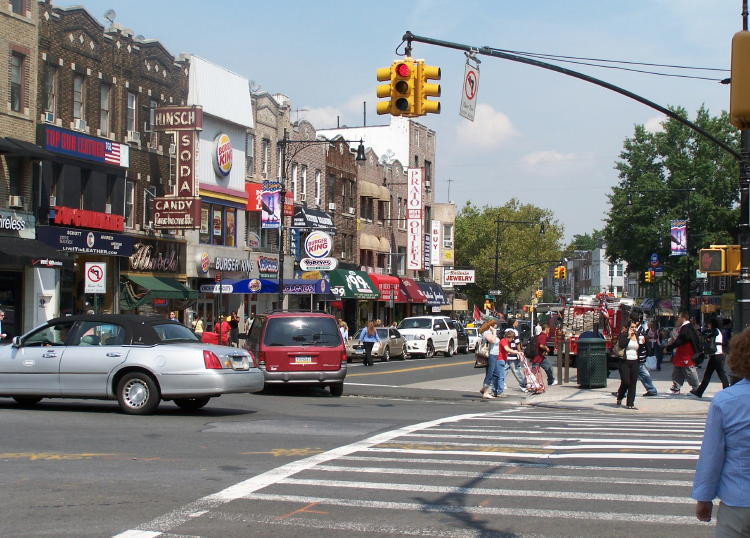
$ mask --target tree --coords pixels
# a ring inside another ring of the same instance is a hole
[[[599,245],[599,241],[604,239],[604,230],[593,229],[591,233],[579,234],[574,234],[573,238],[570,244],[565,248],[569,252],[577,250],[588,251],[596,249]]]
[[[655,252],[664,263],[664,274],[668,281],[679,287],[683,307],[688,304],[690,283],[698,269],[696,251],[710,244],[730,243],[738,222],[738,165],[735,158],[707,139],[675,120],[669,119],[662,123],[663,131],[650,133],[641,125],[636,125],[633,137],[626,139],[616,166],[620,180],[609,196],[610,208],[604,232],[609,260],[624,259],[632,271],[643,273],[648,267],[650,254]],[[705,107],[700,107],[693,122],[732,147],[739,147],[738,132],[729,124],[727,112],[713,118]],[[689,252],[687,256],[671,256],[670,221],[688,218],[688,240]],[[688,117],[685,109],[672,109],[681,116]]]
[[[518,295],[525,289],[535,289],[546,270],[549,260],[560,259],[563,230],[551,211],[528,204],[522,204],[514,198],[502,207],[476,206],[469,202],[458,212],[455,222],[456,263],[458,267],[470,267],[476,270],[476,283],[465,288],[470,301],[481,306],[485,294],[495,287],[494,276],[496,245],[498,254],[498,288],[502,293],[501,302],[510,303],[518,299],[527,302],[529,297]],[[539,225],[500,223],[499,243],[494,240],[497,232],[496,221],[528,221]],[[540,226],[544,222],[544,234],[540,234]]]

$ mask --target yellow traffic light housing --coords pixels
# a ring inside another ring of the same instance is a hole
[[[553,278],[555,279],[559,279],[560,277],[560,267],[558,266],[554,268],[553,273]]]
[[[701,249],[699,255],[699,267],[700,271],[711,274],[724,274],[726,271],[726,261],[725,250],[719,246],[712,245],[711,248],[705,249]]]
[[[376,70],[376,76],[378,81],[390,81],[389,84],[377,85],[376,94],[378,98],[389,97],[391,101],[382,101],[377,103],[376,110],[378,114],[390,114],[396,116],[416,116],[416,95],[417,65],[411,57],[403,60],[397,60],[388,68],[380,68]]]
[[[654,279],[654,271],[649,270],[644,273],[644,281],[647,283],[652,283]]]
[[[440,84],[428,82],[431,80],[440,80],[441,76],[441,69],[438,67],[425,65],[424,60],[417,60],[416,95],[415,103],[416,107],[415,115],[420,116],[430,113],[440,114],[440,103],[436,100],[431,100],[427,97],[440,97],[441,93],[441,89]]]
[[[560,269],[560,278],[564,280],[567,276],[566,272],[566,268],[565,266],[561,266]]]
[[[730,123],[740,129],[750,129],[750,32],[742,31],[734,34],[732,40],[731,63],[730,104]]]

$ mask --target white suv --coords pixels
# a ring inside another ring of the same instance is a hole
[[[427,315],[404,318],[398,326],[398,330],[405,338],[409,355],[421,355],[427,358],[432,358],[438,350],[447,357],[456,354],[457,337],[456,330],[449,327],[448,322],[449,318],[445,316],[432,316]]]

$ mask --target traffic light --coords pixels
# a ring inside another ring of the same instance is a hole
[[[731,63],[730,104],[730,123],[740,129],[750,129],[750,32],[742,31],[734,34],[732,40]]]
[[[560,278],[564,280],[567,276],[567,271],[565,266],[561,266],[560,269]]]
[[[542,298],[543,294],[543,291],[541,290],[536,290],[535,293],[535,297],[538,298]]]
[[[566,277],[566,267],[564,266],[556,266],[553,273],[555,279],[565,279]]]
[[[705,249],[701,249],[699,255],[699,270],[710,274],[714,273],[721,274],[726,272],[726,262],[725,249],[712,245],[711,248]]]
[[[377,103],[376,110],[378,115],[389,114],[396,116],[416,116],[416,82],[418,75],[417,65],[410,57],[403,60],[397,60],[389,67],[376,69],[376,76],[378,81],[389,81],[389,84],[381,84],[377,86],[376,93],[378,98],[389,97],[390,101],[381,101]]]
[[[417,60],[417,70],[415,96],[415,106],[416,104],[415,116],[421,116],[430,113],[440,114],[440,103],[435,100],[429,100],[428,97],[440,97],[441,93],[441,88],[439,84],[428,82],[431,80],[440,80],[441,76],[441,69],[438,67],[425,65],[424,60]]]
[[[560,267],[558,266],[554,268],[553,273],[553,278],[555,279],[559,279],[560,277]]]
[[[650,270],[644,273],[644,281],[647,283],[652,283],[654,279],[654,272]]]

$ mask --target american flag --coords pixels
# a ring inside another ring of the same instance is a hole
[[[111,142],[112,141],[106,141],[105,144],[104,159],[106,163],[121,166],[120,144]]]

